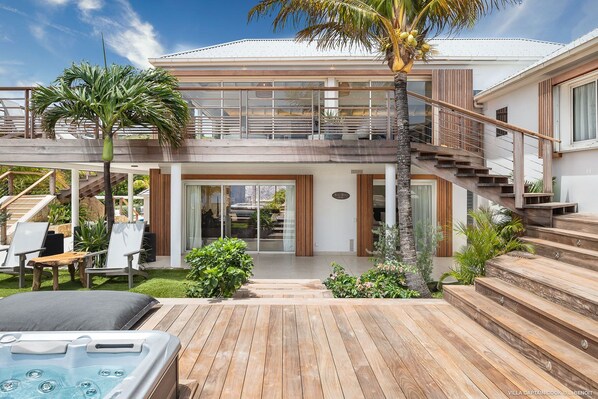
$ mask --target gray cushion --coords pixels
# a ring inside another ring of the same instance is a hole
[[[31,292],[16,294],[0,300],[0,331],[86,331],[109,330],[129,330],[153,307],[158,303],[156,299],[146,295],[128,292],[116,291],[51,291],[49,292]]]

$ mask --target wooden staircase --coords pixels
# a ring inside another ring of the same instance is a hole
[[[332,292],[325,287],[320,280],[316,279],[252,279],[234,294],[234,298],[327,298],[333,298]]]
[[[529,227],[524,240],[535,245],[538,254],[514,253],[503,255],[486,263],[486,277],[476,279],[474,286],[444,286],[445,299],[519,351],[573,390],[597,392],[598,388],[598,261],[598,216],[575,214],[553,217],[554,228]]]
[[[14,232],[17,222],[28,222],[51,202],[56,198],[52,195],[24,195],[17,199],[8,206],[5,210],[11,215],[7,222],[7,235],[10,236]],[[3,198],[3,202],[8,201],[13,197],[9,196]]]
[[[79,188],[80,198],[90,198],[104,191],[104,173],[98,173],[94,176],[90,176],[80,179],[80,186]],[[57,196],[57,198],[60,202],[65,203],[69,202],[72,194],[70,187],[69,189],[61,190]],[[111,182],[113,187],[117,184],[127,179],[127,174],[121,173],[111,173]]]
[[[554,216],[571,214],[577,212],[577,203],[552,202],[553,193],[528,193],[529,186],[525,186],[525,192],[523,196],[523,208],[517,208],[515,200],[515,185],[511,181],[511,177],[492,173],[491,168],[487,167],[482,164],[483,159],[475,156],[471,153],[460,149],[417,143],[412,143],[412,161],[414,165],[496,203],[515,212],[521,216],[526,224],[552,227]]]

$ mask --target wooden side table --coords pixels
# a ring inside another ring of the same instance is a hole
[[[85,252],[66,252],[66,253],[43,257],[34,258],[29,261],[28,265],[33,267],[33,280],[32,291],[36,291],[39,290],[41,283],[41,278],[44,268],[52,268],[53,282],[53,290],[59,290],[59,283],[58,279],[59,273],[59,268],[67,266],[71,277],[71,281],[75,281],[75,269],[77,265],[79,269],[79,278],[82,285],[86,288],[85,267],[84,257],[88,254]]]

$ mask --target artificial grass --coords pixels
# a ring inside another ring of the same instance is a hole
[[[146,280],[139,276],[135,277],[134,286],[130,291],[149,295],[153,297],[162,298],[184,298],[187,270],[147,270],[150,278]],[[32,281],[32,274],[26,274],[26,286],[22,289],[18,289],[18,277],[5,274],[0,274],[0,297],[4,297],[21,292],[27,292],[31,291]],[[110,278],[95,276],[93,279],[93,290],[105,290],[128,291],[127,277],[123,276]],[[88,290],[81,286],[77,272],[75,281],[70,281],[70,276],[67,270],[59,271],[59,286],[60,290]],[[52,291],[52,277],[43,275],[40,290],[45,291]]]

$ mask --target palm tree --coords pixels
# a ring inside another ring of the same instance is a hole
[[[400,251],[403,262],[409,265],[416,265],[416,251],[412,219],[411,196],[411,161],[407,88],[407,76],[416,60],[426,61],[432,52],[427,40],[440,33],[452,34],[473,25],[477,19],[502,6],[520,2],[520,0],[261,0],[249,13],[249,19],[274,15],[273,24],[274,31],[282,29],[289,23],[300,30],[296,35],[297,40],[317,41],[318,47],[323,49],[359,46],[379,52],[394,74],[394,91],[397,131],[397,178],[398,224],[400,236]],[[410,288],[419,291],[425,298],[431,294],[420,275],[415,273],[408,273],[407,283]]]
[[[106,216],[109,234],[114,222],[114,207],[110,177],[110,166],[113,159],[113,140],[116,133],[132,126],[154,127],[158,133],[159,144],[180,147],[184,141],[184,131],[189,118],[188,105],[176,89],[178,85],[177,79],[166,71],[161,69],[138,70],[130,66],[114,65],[103,67],[82,63],[74,64],[65,70],[50,87],[37,87],[32,96],[32,111],[42,117],[42,127],[51,137],[55,135],[56,126],[59,121],[64,121],[78,125],[91,122],[96,124],[101,132],[103,140],[104,183]]]

